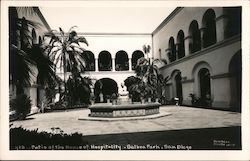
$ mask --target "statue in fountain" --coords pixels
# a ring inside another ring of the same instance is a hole
[[[129,102],[129,94],[126,87],[123,83],[121,83],[121,87],[122,89],[120,93],[119,94],[119,99],[118,97],[120,104],[128,104]]]

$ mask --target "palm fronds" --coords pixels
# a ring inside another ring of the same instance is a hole
[[[17,93],[23,92],[23,87],[30,85],[31,75],[34,75],[33,68],[37,66],[38,72],[38,79],[43,85],[48,84],[55,81],[55,74],[53,70],[53,63],[44,55],[41,47],[36,45],[32,44],[32,35],[31,28],[38,28],[40,24],[39,23],[28,20],[24,17],[20,18],[18,17],[18,13],[22,13],[22,15],[36,14],[34,7],[9,7],[9,54],[10,60],[9,58],[10,64],[9,66],[10,70],[10,76],[13,84],[15,84],[18,90]]]
[[[79,73],[86,65],[86,63],[84,59],[81,55],[81,53],[86,50],[80,46],[80,43],[88,44],[87,40],[82,36],[78,36],[76,32],[72,29],[76,27],[77,26],[74,26],[70,28],[69,33],[65,33],[62,29],[63,28],[59,28],[59,32],[58,32],[54,30],[48,33],[47,36],[50,37],[50,41],[48,46],[47,47],[47,52],[50,57],[54,62],[56,64],[60,64],[56,66],[59,68],[65,70],[68,68],[71,71],[77,70]]]

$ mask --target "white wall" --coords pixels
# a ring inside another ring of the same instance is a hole
[[[89,50],[95,55],[95,59],[98,59],[98,56],[100,52],[105,50],[109,52],[110,52],[112,58],[114,59],[118,51],[123,50],[127,52],[129,60],[131,58],[134,51],[139,50],[143,51],[143,45],[150,45],[152,48],[152,37],[149,33],[149,35],[134,35],[136,34],[128,35],[111,34],[99,35],[101,34],[91,35],[87,34],[85,35],[80,33],[79,35],[84,36],[87,40],[89,44],[89,46],[84,45],[86,44],[82,44],[80,45],[86,49],[87,50]],[[87,72],[82,74],[82,76],[88,76],[93,79],[98,80],[104,78],[110,78],[116,81],[116,82],[118,86],[118,90],[120,93],[121,89],[121,83],[123,83],[126,78],[130,76],[135,75],[134,71],[98,71],[96,72]],[[59,76],[63,79],[63,73],[58,70],[57,72]],[[152,56],[152,49],[148,55],[150,59]],[[69,74],[68,72],[66,80],[67,79]],[[147,57],[146,54],[145,57]]]
[[[95,56],[95,58],[98,58],[99,53],[104,50],[106,50],[110,52],[112,56],[112,58],[115,58],[115,54],[120,50],[123,50],[127,52],[129,58],[132,58],[132,53],[137,50],[139,50],[143,51],[143,45],[145,45],[146,44],[151,46],[152,48],[152,37],[149,33],[149,35],[118,35],[120,34],[112,35],[83,35],[85,34],[81,35],[84,36],[87,40],[89,44],[89,46],[84,48],[93,52]],[[152,50],[149,54],[149,57],[152,57]]]

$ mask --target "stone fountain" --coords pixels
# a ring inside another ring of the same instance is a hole
[[[90,106],[89,105],[90,112],[89,116],[92,117],[115,118],[122,117],[134,117],[151,115],[160,113],[159,112],[159,108],[161,104],[157,102],[144,103],[136,102],[132,102],[124,85],[122,85],[122,90],[119,94],[117,104],[107,103],[97,103]]]

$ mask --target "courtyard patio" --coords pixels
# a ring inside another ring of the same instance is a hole
[[[30,116],[25,120],[12,122],[12,128],[21,126],[25,129],[33,130],[38,128],[38,132],[44,131],[53,133],[52,128],[56,128],[61,130],[65,133],[69,134],[78,132],[84,136],[83,139],[92,145],[101,145],[105,144],[112,145],[112,144],[119,145],[136,145],[135,147],[125,147],[122,149],[137,149],[137,145],[148,144],[160,146],[178,144],[190,145],[194,149],[228,149],[241,149],[241,139],[240,135],[241,131],[241,114],[233,112],[208,109],[195,108],[183,106],[160,106],[160,113],[169,113],[172,115],[163,116],[158,118],[140,119],[127,120],[119,121],[119,119],[111,121],[79,120],[80,117],[89,115],[89,109],[79,109],[66,111],[45,113],[41,113]],[[219,144],[219,146],[214,146],[214,141],[225,141],[230,145],[228,146]],[[170,147],[164,147],[167,149],[171,149],[171,145]]]

